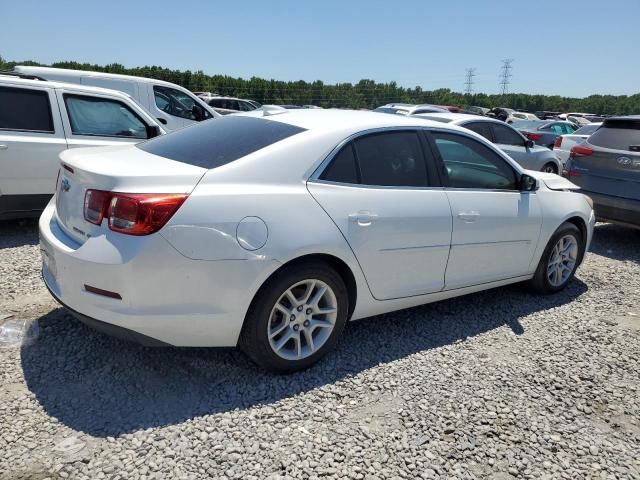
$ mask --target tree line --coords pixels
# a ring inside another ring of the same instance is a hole
[[[8,61],[0,57],[0,71],[10,70],[16,65],[28,65],[97,71],[147,77],[168,81],[182,86],[192,91],[208,91],[223,95],[252,99],[265,104],[282,104],[315,105],[327,108],[371,109],[387,103],[396,102],[467,106],[472,105],[490,108],[501,106],[533,112],[542,110],[565,112],[586,112],[599,114],[618,115],[640,113],[640,94],[629,95],[593,95],[583,98],[577,98],[549,95],[536,95],[521,93],[511,93],[506,95],[477,93],[468,95],[443,88],[432,90],[424,90],[420,87],[406,88],[399,86],[396,82],[380,83],[365,78],[354,84],[348,83],[326,84],[319,80],[313,82],[269,80],[257,77],[246,79],[217,74],[209,76],[200,70],[194,72],[168,69],[160,66],[149,66],[128,68],[118,63],[103,65],[65,61],[45,65],[31,61]]]

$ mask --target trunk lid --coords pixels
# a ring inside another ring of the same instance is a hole
[[[61,165],[56,194],[56,218],[59,225],[68,235],[81,244],[91,237],[97,235],[107,227],[105,221],[99,226],[86,221],[84,217],[84,201],[86,190],[91,189],[128,193],[191,193],[207,169],[186,164],[148,153],[132,145],[122,146],[90,148],[64,151],[60,156]]]

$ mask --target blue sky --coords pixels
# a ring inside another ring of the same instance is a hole
[[[129,66],[155,65],[245,77],[255,76],[285,80],[321,80],[326,83],[355,82],[365,77],[382,82],[395,81],[402,86],[430,89],[443,87],[463,91],[465,68],[476,67],[475,92],[497,93],[501,59],[514,58],[511,92],[585,96],[593,93],[612,94],[632,94],[640,92],[640,62],[638,56],[640,17],[640,0],[459,0],[277,1],[238,1],[234,2],[155,0],[66,1],[1,0],[0,56],[13,60],[31,59],[46,63],[67,59],[102,64],[117,62]]]

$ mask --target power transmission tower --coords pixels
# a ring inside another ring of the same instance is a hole
[[[473,78],[475,75],[476,68],[467,68],[466,70],[465,81],[465,94],[470,96],[473,92],[473,85],[474,83]]]
[[[510,83],[510,79],[512,76],[511,72],[512,64],[515,60],[513,59],[503,59],[502,62],[501,72],[499,86],[500,84],[501,93],[503,96],[507,94]]]

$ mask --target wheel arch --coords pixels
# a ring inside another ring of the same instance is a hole
[[[575,215],[566,219],[563,223],[570,223],[576,226],[580,230],[584,249],[583,247],[582,255],[578,263],[581,264],[585,254],[586,254],[586,248],[587,244],[588,236],[587,224],[582,217]]]
[[[285,268],[315,261],[327,264],[337,272],[343,280],[347,289],[349,306],[347,320],[350,319],[355,309],[357,298],[357,285],[355,276],[352,270],[346,262],[335,255],[324,253],[312,253],[299,256],[288,261],[282,264],[264,280],[254,295],[251,304],[252,304],[264,288],[268,285],[272,278],[279,274]]]

